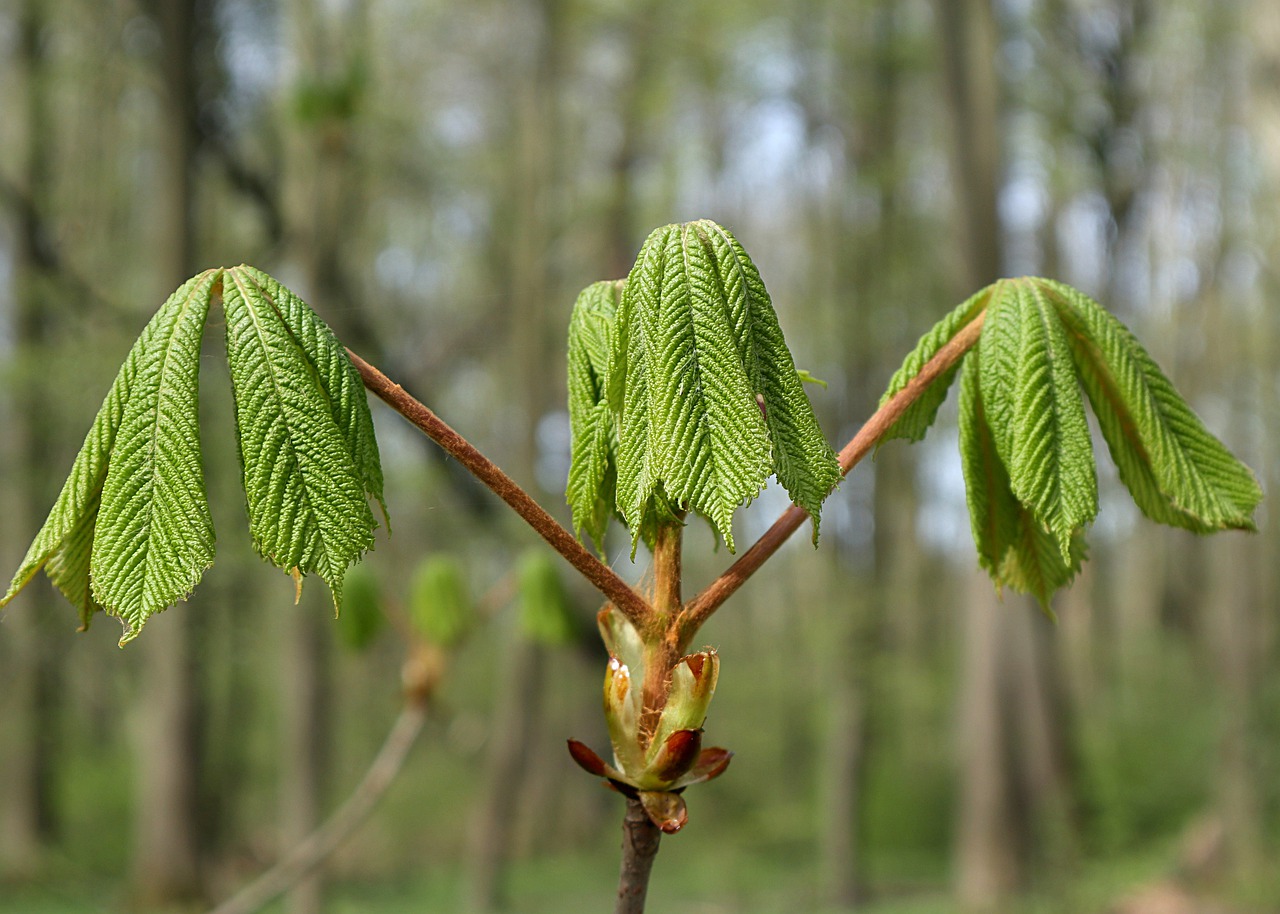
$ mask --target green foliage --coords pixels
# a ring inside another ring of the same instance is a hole
[[[577,627],[574,623],[571,604],[559,573],[557,562],[542,549],[529,550],[521,560],[518,572],[520,624],[526,636],[532,641],[553,646],[572,644],[578,637]]]
[[[382,610],[382,600],[377,578],[364,563],[358,563],[350,569],[344,584],[342,610],[337,619],[338,638],[348,648],[357,652],[362,651],[371,644],[384,627],[385,616]]]
[[[382,478],[372,424],[360,379],[333,334],[304,303],[265,274],[248,267],[208,270],[184,284],[159,310],[132,348],[97,416],[60,495],[0,604],[9,602],[41,567],[80,613],[83,627],[99,608],[120,619],[124,627],[121,645],[135,638],[149,617],[188,595],[214,558],[214,534],[204,485],[198,421],[198,376],[203,330],[213,296],[221,291],[226,315],[228,350],[251,531],[260,554],[291,574],[320,573],[340,605],[346,567],[372,545],[375,524],[366,496],[382,500]]]
[[[1122,478],[1141,510],[1154,520],[1202,532],[1253,527],[1252,514],[1262,495],[1253,474],[1211,435],[1129,331],[1091,298],[1064,284],[1033,278],[1000,280],[968,300],[927,333],[892,380],[884,400],[901,390],[938,349],[984,309],[987,313],[977,344],[964,358],[960,398],[960,448],[972,528],[980,562],[998,584],[1035,595],[1046,607],[1054,591],[1071,580],[1085,557],[1084,529],[1097,513],[1097,479],[1081,389],[1086,393]],[[955,371],[940,376],[885,436],[920,439],[932,422]]]
[[[597,539],[607,516],[608,457],[601,453],[607,437],[598,424],[607,421],[602,395],[616,427],[616,507],[632,532],[633,544],[656,522],[667,522],[689,510],[705,516],[733,550],[731,523],[733,511],[756,495],[772,473],[816,523],[822,502],[841,476],[834,452],[823,438],[757,269],[736,239],[713,221],[704,220],[656,229],[645,243],[618,299],[618,284],[597,284],[582,294],[571,335],[570,408],[574,426],[574,464],[568,494],[577,525]],[[597,357],[607,342],[610,356],[602,367]]]
[[[465,635],[471,626],[474,613],[461,568],[456,558],[449,555],[439,555],[426,558],[415,568],[410,585],[409,618],[417,634],[430,643],[446,648],[456,645]]]
[[[572,432],[571,463],[565,495],[573,510],[575,531],[580,535],[585,531],[602,552],[604,534],[609,518],[615,513],[617,428],[607,400],[607,370],[612,344],[614,319],[625,281],[605,281],[592,284],[579,295],[571,316],[568,349],[568,400]]]

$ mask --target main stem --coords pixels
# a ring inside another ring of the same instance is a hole
[[[622,860],[614,914],[644,914],[651,870],[659,848],[661,830],[650,820],[639,799],[628,799],[623,824]]]

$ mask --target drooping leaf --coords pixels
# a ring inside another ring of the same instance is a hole
[[[410,584],[409,617],[416,632],[427,641],[442,648],[450,648],[457,644],[471,627],[474,613],[462,569],[457,559],[449,555],[433,555],[422,560],[413,573]]]
[[[772,446],[773,471],[795,504],[804,509],[814,521],[814,540],[816,544],[821,504],[842,477],[836,455],[822,433],[781,330],[774,307],[756,267],[735,237],[718,224],[706,220],[692,224],[711,248],[720,277],[720,288],[758,406],[764,416]]]
[[[1062,283],[1038,280],[1066,328],[1066,336],[1079,375],[1121,479],[1144,514],[1156,521],[1204,533],[1230,528],[1254,529],[1253,512],[1263,495],[1254,475],[1212,435],[1128,329],[1090,297]]]
[[[939,351],[948,342],[986,308],[995,286],[991,285],[983,289],[955,308],[922,337],[892,378],[880,401],[881,407],[901,391]],[[939,409],[955,377],[958,365],[933,380],[921,396],[916,399],[880,439],[881,444],[896,438],[905,438],[911,441],[921,440],[936,418]]]
[[[102,492],[90,567],[94,596],[107,612],[120,618],[125,628],[122,644],[134,638],[149,617],[189,594],[214,558],[214,531],[204,486],[199,432],[198,377],[203,330],[218,271],[209,271],[188,282],[171,297],[156,316],[156,329],[139,355],[137,369],[115,439]]]
[[[1055,311],[1040,288],[1032,281],[1002,280],[996,284],[978,346],[982,400],[996,450],[1007,471],[1014,496],[1052,533],[1065,562],[1069,562],[1072,536],[1093,519],[1097,511],[1097,481],[1090,437],[1082,400],[1066,338]]]
[[[252,269],[238,268],[226,271],[223,291],[228,353],[251,534],[258,552],[283,570],[299,574],[318,573],[329,585],[336,608],[341,605],[343,578],[349,565],[372,546],[375,524],[366,494],[380,498],[380,470],[376,470],[376,447],[363,394],[332,362],[342,356],[335,339],[316,315],[291,294]]]
[[[568,351],[568,402],[572,434],[570,467],[565,496],[572,509],[575,532],[586,532],[601,551],[608,521],[615,511],[617,430],[615,416],[607,398],[607,376],[615,315],[625,281],[606,281],[592,284],[579,295],[570,320]]]
[[[1047,612],[1053,592],[1071,581],[1084,559],[1084,539],[1079,532],[1072,537],[1068,557],[1064,557],[1055,540],[1029,509],[1020,503],[1011,488],[1009,476],[1000,457],[983,406],[977,361],[968,361],[961,370],[959,414],[959,435],[961,458],[972,531],[981,566],[989,573],[996,584],[1035,596]]]
[[[79,611],[82,627],[87,627],[94,612],[104,608],[90,585],[92,564],[105,579],[99,585],[113,601],[109,610],[123,615],[127,641],[150,615],[187,593],[211,559],[213,541],[200,470],[199,434],[194,422],[200,333],[213,285],[221,272],[213,270],[193,278],[171,296],[145,328],[123,363],[77,456],[60,495],[0,604],[7,604],[42,566],[55,585]],[[121,460],[112,485],[107,550],[94,559],[95,551],[104,549],[96,538],[104,487],[115,457]],[[172,568],[157,568],[160,551],[171,545],[176,549]],[[123,426],[126,432],[118,454],[115,448]],[[155,601],[167,591],[172,597],[157,606]],[[190,522],[188,529],[173,528]]]
[[[816,518],[820,503],[840,475],[833,453],[822,439],[758,273],[732,235],[711,221],[702,221],[659,228],[648,237],[631,272],[617,312],[608,375],[609,403],[618,414],[617,504],[635,539],[655,515],[692,510],[706,517],[732,550],[732,512],[759,493],[769,474],[776,473],[791,495]]]

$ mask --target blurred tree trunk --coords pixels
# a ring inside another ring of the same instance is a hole
[[[956,886],[961,903],[973,910],[992,910],[1027,881],[1028,867],[1038,853],[1063,853],[1070,822],[1062,712],[1064,702],[1047,635],[1037,632],[1035,611],[1025,599],[1001,607],[986,575],[973,574],[967,602],[965,648],[961,685],[962,765],[956,843]],[[999,40],[993,6],[986,0],[937,0],[944,72],[950,96],[953,134],[952,152],[960,232],[965,242],[964,271],[966,289],[975,290],[1002,275],[1002,230],[996,204],[1001,171],[1001,93],[996,68]]]
[[[203,700],[195,650],[198,615],[182,606],[153,619],[138,646],[145,657],[140,681],[140,717],[137,756],[136,816],[132,870],[133,894],[140,904],[158,907],[197,900],[202,896],[202,822],[199,815],[200,739]],[[165,295],[195,272],[197,56],[200,10],[197,0],[158,0],[152,6],[161,38],[162,116],[156,185],[158,203],[155,260]]]
[[[358,196],[357,138],[365,75],[366,35],[364,2],[355,0],[334,8],[298,0],[287,5],[296,68],[290,79],[285,153],[284,222],[288,256],[301,272],[301,295],[332,325],[340,338],[352,345],[371,344],[373,336],[353,298],[345,273],[344,235],[355,236],[362,211]],[[327,597],[316,581],[307,597],[292,609],[286,621],[282,688],[284,728],[280,789],[281,852],[287,853],[322,823],[333,752],[333,624]],[[325,880],[319,868],[297,884],[285,897],[288,914],[317,914],[324,909]]]
[[[556,164],[559,117],[557,98],[567,10],[560,0],[527,0],[518,13],[528,17],[530,56],[526,68],[514,67],[515,90],[514,183],[508,191],[512,207],[500,242],[505,248],[507,307],[502,315],[508,339],[513,410],[507,411],[512,474],[532,488],[536,485],[537,424],[552,402],[553,353],[560,351],[563,327],[558,325],[553,338],[549,329],[550,297],[554,279],[548,262],[556,228]],[[504,878],[517,835],[516,822],[527,785],[536,779],[529,765],[553,763],[528,752],[529,740],[544,706],[545,677],[541,676],[546,648],[523,635],[514,620],[503,650],[503,674],[488,743],[483,794],[472,824],[467,893],[471,911],[489,911],[504,905]]]
[[[42,214],[46,214],[52,175],[51,110],[45,54],[45,2],[29,0],[23,4],[18,43],[25,85],[23,117],[26,137],[22,198],[19,203],[13,266],[16,290],[13,346],[26,356],[18,380],[13,423],[9,427],[14,442],[15,478],[23,481],[15,497],[8,526],[22,531],[38,529],[55,493],[39,481],[48,477],[53,448],[46,384],[40,365],[50,343],[55,311],[48,286],[52,278],[41,261]],[[8,611],[11,662],[6,685],[7,748],[4,761],[5,802],[0,830],[0,867],[17,878],[36,869],[58,830],[53,788],[61,716],[58,696],[62,677],[55,640],[65,608],[54,605],[56,596],[48,587],[31,587],[21,604]]]

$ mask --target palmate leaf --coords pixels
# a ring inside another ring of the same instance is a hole
[[[300,574],[318,573],[330,587],[336,608],[341,605],[342,583],[347,567],[373,545],[374,521],[365,495],[381,498],[381,475],[367,407],[358,378],[333,335],[301,301],[259,271],[237,267],[225,272],[223,295],[229,363],[251,533],[258,552],[280,568]]]
[[[625,281],[605,281],[592,284],[579,295],[571,315],[568,348],[568,403],[571,426],[571,460],[565,496],[572,509],[575,531],[588,533],[598,549],[602,549],[605,529],[615,509],[617,428],[607,395],[607,374],[616,312]]]
[[[331,332],[307,306],[265,274],[248,267],[207,271],[187,282],[161,307],[129,352],[95,420],[60,495],[0,604],[8,603],[41,567],[79,612],[84,627],[99,608],[120,618],[125,628],[122,644],[136,637],[149,617],[189,594],[214,558],[214,534],[204,487],[198,418],[198,375],[203,332],[212,298],[221,290],[227,317],[230,363],[251,527],[259,551],[295,576],[315,571],[327,580],[338,604],[346,569],[372,542],[373,519],[366,496],[382,501],[382,478],[372,424],[360,378]]]
[[[1081,380],[1121,478],[1140,509],[1152,520],[1202,533],[1231,528],[1254,529],[1252,513],[1263,496],[1255,476],[1209,432],[1127,328],[1089,297],[1063,284],[1040,279],[1039,285],[1057,310]]]
[[[836,457],[821,435],[758,272],[734,237],[715,223],[704,220],[661,228],[650,234],[629,276],[616,315],[607,382],[610,407],[618,414],[617,505],[633,535],[633,545],[656,514],[690,510],[704,515],[733,550],[732,512],[758,494],[769,475],[775,472],[792,497],[816,518],[822,500],[840,477]]]
[[[213,535],[201,472],[196,400],[200,341],[212,291],[220,271],[211,270],[194,277],[173,294],[150,321],[127,356],[77,456],[60,495],[0,604],[7,604],[42,566],[55,585],[79,611],[83,629],[99,608],[119,617],[126,628],[122,644],[134,637],[147,618],[189,593],[213,557]]]
[[[1096,470],[1080,391],[1087,395],[1121,477],[1141,510],[1152,519],[1204,533],[1231,528],[1251,529],[1261,491],[1254,476],[1206,428],[1127,329],[1092,299],[1064,284],[1038,278],[1002,279],[961,305],[927,334],[893,379],[882,402],[903,388],[936,351],[984,308],[988,311],[977,344],[963,359],[960,411],[960,442],[972,528],[980,562],[998,584],[1036,595],[1046,607],[1053,591],[1071,581],[1086,553],[1083,530],[1097,512]],[[951,379],[944,373],[885,435],[919,439],[931,424]]]

